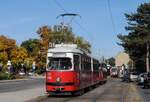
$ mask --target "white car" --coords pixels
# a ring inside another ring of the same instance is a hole
[[[134,81],[133,82],[137,81],[138,77],[138,74],[135,72],[131,72],[130,75],[130,81]]]
[[[19,72],[19,75],[25,75],[25,73],[23,72]]]
[[[138,84],[140,85],[144,83],[144,75],[147,73],[141,73],[138,77]]]
[[[31,76],[34,74],[31,72],[29,72],[28,75]]]

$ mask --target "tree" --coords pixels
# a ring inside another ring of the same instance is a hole
[[[16,48],[16,41],[13,39],[11,39],[3,35],[0,35],[0,62],[3,66],[3,69],[1,70],[5,71],[7,67],[7,61],[10,60],[11,60],[10,54],[11,56],[11,51]]]
[[[35,60],[36,63],[42,63],[43,66],[46,62],[47,61],[39,60],[40,59],[43,57],[43,55],[41,55],[42,51],[41,48],[41,44],[39,39],[30,39],[28,40],[27,40],[23,42],[22,41],[21,47],[25,48],[27,50],[28,54],[28,58],[25,59],[25,63],[24,61],[26,67],[28,71],[31,69],[32,69],[32,65]],[[38,69],[42,67],[38,65],[40,64],[37,64],[36,66]],[[47,56],[45,55],[44,55],[45,58]]]
[[[26,71],[29,72],[33,71],[32,70],[32,65],[34,61],[34,58],[33,57],[29,57],[25,59],[24,62],[24,66],[26,67]]]
[[[49,46],[49,42],[53,42],[52,41],[53,36],[51,27],[47,26],[43,26],[39,28],[37,32],[37,33],[40,37],[40,42],[42,46],[42,48],[40,49],[45,50],[46,53]]]
[[[79,47],[85,50],[90,53],[91,53],[91,49],[90,51],[91,46],[89,42],[84,40],[83,38],[78,36],[78,37],[75,38],[75,42],[77,45]]]
[[[0,49],[1,59],[0,57],[1,61],[5,61],[12,59],[10,57],[10,54],[12,49],[16,48],[16,41],[12,39],[6,37],[2,35],[0,37]],[[5,62],[5,63],[6,63],[7,62]]]
[[[115,65],[115,58],[113,57],[110,58],[105,61],[110,65],[114,67]]]
[[[0,64],[2,61],[3,65],[5,62],[5,65],[8,60],[8,54],[5,52],[1,52],[0,55]]]
[[[23,42],[22,41],[21,47],[27,48],[26,49],[28,53],[29,57],[34,57],[38,55],[40,51],[41,45],[40,46],[40,41],[37,39],[31,39],[27,40]]]
[[[74,43],[74,38],[75,40],[74,35],[72,31],[71,27],[62,25],[55,25],[53,28],[53,38],[52,42],[56,44],[65,43]]]
[[[149,71],[149,54],[150,48],[149,50],[150,42],[150,3],[143,3],[145,4],[141,4],[137,9],[137,11],[136,13],[126,14],[125,15],[128,21],[128,26],[124,28],[130,33],[127,35],[118,35],[118,37],[121,41],[121,43],[119,45],[123,46],[126,52],[130,55],[131,58],[135,63],[138,68],[139,63],[143,64],[141,65],[146,65],[146,70]],[[146,62],[146,64],[143,63]]]
[[[80,47],[90,53],[91,52],[90,50],[91,46],[89,42],[85,40],[81,37],[79,37],[77,36],[76,38],[72,31],[71,27],[62,25],[56,25],[52,28],[48,26],[44,26],[39,28],[37,32],[40,36],[41,45],[43,46],[43,49],[46,53],[50,43],[51,45],[56,44],[65,43],[69,44],[67,43],[71,44],[75,43]]]
[[[13,49],[10,56],[11,56],[11,61],[14,67],[15,68],[19,68],[15,70],[18,70],[16,71],[20,70],[21,67],[20,67],[22,63],[23,65],[25,60],[28,56],[28,54],[26,49],[22,47],[16,47],[16,49]]]

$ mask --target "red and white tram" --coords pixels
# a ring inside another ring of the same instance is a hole
[[[99,61],[93,58],[88,54],[84,51],[78,48],[77,45],[73,44],[58,44],[60,45],[56,45],[55,47],[48,50],[47,58],[47,62],[46,81],[46,90],[49,94],[54,93],[63,93],[68,92],[73,94],[74,93],[80,92],[86,88],[94,85],[99,83],[103,81],[105,81],[104,78],[103,72],[100,68],[100,64]]]

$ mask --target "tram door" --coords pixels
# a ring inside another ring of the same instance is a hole
[[[80,78],[81,72],[81,56],[77,54],[75,54],[74,57],[74,62],[73,60],[74,66],[74,70],[76,74],[76,84],[77,82],[79,87],[81,83],[80,84],[81,80],[80,82],[81,78],[80,80],[81,76]]]

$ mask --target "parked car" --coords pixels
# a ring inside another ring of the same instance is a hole
[[[137,83],[138,81],[138,85],[143,85],[144,83],[144,75],[147,73],[142,73],[138,76]]]
[[[144,87],[142,88],[148,88],[150,85],[150,72],[149,72],[145,74],[144,77]]]
[[[138,77],[138,73],[136,72],[130,72],[130,81],[133,82],[137,81]]]
[[[28,75],[31,76],[34,74],[32,72],[28,72]]]
[[[22,76],[26,74],[23,72],[19,72],[19,75],[23,75]]]

